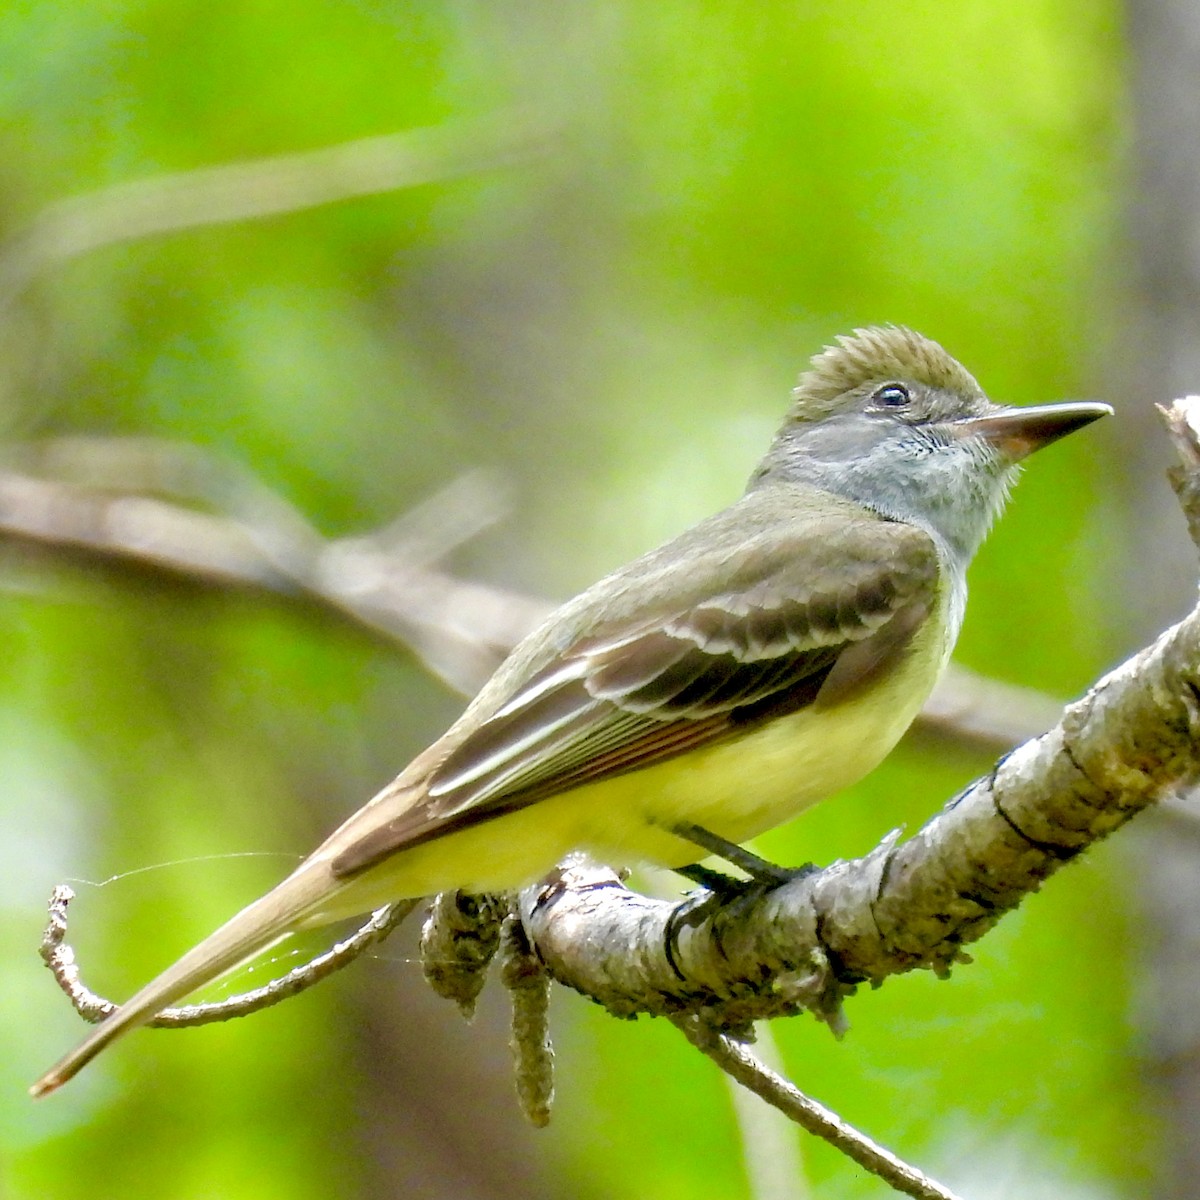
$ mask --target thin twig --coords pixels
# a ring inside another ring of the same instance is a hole
[[[917,1200],[957,1200],[955,1194],[868,1138],[831,1111],[805,1095],[792,1084],[757,1060],[743,1045],[707,1025],[697,1017],[680,1017],[674,1022],[691,1043],[739,1083],[785,1114],[798,1125],[832,1145],[865,1169],[883,1180],[896,1190]]]
[[[306,990],[357,959],[369,948],[386,938],[405,918],[420,901],[406,900],[379,909],[351,936],[297,968],[259,988],[216,1002],[166,1008],[148,1022],[149,1027],[182,1028],[229,1020],[262,1010]],[[49,917],[40,947],[41,957],[79,1015],[91,1023],[98,1023],[116,1011],[118,1005],[98,995],[83,983],[73,948],[65,943],[68,905],[75,895],[67,884],[54,887],[49,904]]]
[[[724,1074],[738,1129],[750,1200],[811,1200],[812,1190],[805,1167],[801,1133],[786,1114],[767,1104],[729,1075]],[[769,1069],[782,1075],[782,1063],[772,1023],[762,1022],[755,1029],[756,1058]]]

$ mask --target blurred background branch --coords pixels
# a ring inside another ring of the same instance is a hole
[[[507,654],[551,609],[550,602],[449,575],[440,566],[451,553],[506,515],[505,491],[495,478],[479,472],[465,475],[375,533],[326,541],[289,503],[244,472],[193,447],[137,439],[128,441],[73,439],[15,453],[35,475],[0,469],[0,539],[32,542],[97,562],[168,574],[204,586],[251,588],[324,608],[392,641],[459,693],[473,695]],[[1062,704],[1031,689],[994,681],[956,666],[937,687],[915,729],[995,750],[1006,749],[1043,731],[1057,719]],[[205,512],[153,494],[203,502],[215,511]]]
[[[219,224],[252,220],[421,185],[520,163],[546,150],[545,133],[532,127],[529,114],[513,110],[478,119],[360,139],[309,151],[137,179],[52,203],[0,247],[0,317],[38,275],[71,259],[110,245]]]
[[[204,586],[250,589],[322,608],[416,654],[426,668],[460,693],[473,694],[509,651],[549,609],[549,604],[498,588],[458,580],[439,569],[439,561],[505,515],[504,488],[483,471],[464,475],[376,533],[326,541],[293,506],[243,471],[196,448],[175,444],[74,438],[19,456],[37,475],[0,469],[0,539],[33,543],[98,564],[163,574]],[[210,512],[171,500],[168,496],[203,503]]]

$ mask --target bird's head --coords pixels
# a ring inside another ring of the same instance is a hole
[[[1112,411],[1104,404],[1074,402],[1016,409],[991,403],[971,374],[938,344],[905,327],[885,326],[857,330],[816,355],[795,389],[791,408],[750,487],[778,478],[812,484],[895,518],[923,526],[965,561],[974,552],[1004,502],[1020,461],[1032,452]]]

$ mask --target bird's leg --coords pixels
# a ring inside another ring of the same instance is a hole
[[[806,864],[798,868],[785,868],[767,861],[736,843],[730,841],[696,824],[684,823],[672,827],[671,831],[682,839],[687,840],[745,872],[756,883],[771,885],[782,884],[809,873],[814,869],[812,864]],[[675,870],[679,873],[713,891],[721,891],[722,884],[713,885],[713,881],[723,880],[726,888],[739,882],[695,863]]]
[[[673,868],[675,874],[680,875],[710,892],[725,895],[733,895],[739,893],[745,882],[730,876],[716,869],[703,866],[699,862]]]

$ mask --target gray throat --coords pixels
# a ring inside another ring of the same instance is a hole
[[[944,439],[931,430],[912,427],[906,437],[881,439],[851,455],[835,453],[842,446],[823,444],[823,437],[780,438],[750,482],[751,489],[770,478],[806,483],[855,502],[887,518],[914,525],[930,535],[941,559],[949,588],[949,619],[956,634],[966,605],[966,570],[993,522],[1003,508],[1018,470],[983,443],[973,439]]]

